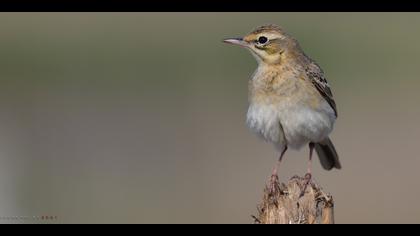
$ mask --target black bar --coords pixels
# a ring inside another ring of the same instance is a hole
[[[260,0],[256,1],[238,0],[204,0],[200,1],[184,0],[167,0],[155,1],[151,0],[147,1],[141,0],[104,0],[102,1],[96,0],[17,0],[9,0],[0,2],[0,11],[27,12],[27,11],[44,12],[140,12],[171,12],[175,11],[190,12],[263,12],[278,12],[295,11],[304,12],[315,11],[330,12],[361,11],[366,12],[375,11],[420,11],[420,6],[413,0],[401,0],[397,2],[372,0],[347,0],[343,1],[311,0]]]

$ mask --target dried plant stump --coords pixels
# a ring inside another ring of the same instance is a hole
[[[287,184],[280,184],[277,178],[272,178],[269,184],[265,187],[262,201],[258,206],[258,216],[253,216],[255,223],[262,224],[334,224],[334,204],[332,196],[324,193],[320,187],[313,181],[307,186],[306,190],[304,190],[306,179],[301,177],[296,176],[291,178]]]

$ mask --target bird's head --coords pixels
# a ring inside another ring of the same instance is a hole
[[[259,63],[272,64],[277,64],[281,63],[283,59],[287,58],[288,54],[295,51],[296,47],[299,47],[297,41],[277,25],[265,25],[257,28],[250,33],[241,38],[232,38],[226,39],[222,42],[241,46],[246,48],[250,50],[255,57]]]

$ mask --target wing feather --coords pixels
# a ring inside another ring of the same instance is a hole
[[[327,80],[326,79],[322,70],[315,62],[311,62],[307,68],[306,69],[306,73],[308,77],[311,81],[314,86],[322,96],[328,103],[334,111],[336,118],[338,114],[336,104],[333,98],[333,95]]]

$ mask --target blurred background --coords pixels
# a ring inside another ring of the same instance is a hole
[[[339,115],[332,137],[341,158],[343,170],[323,172],[317,159],[314,163],[314,179],[336,198],[336,222],[341,223],[420,223],[420,205],[414,203],[419,199],[420,97],[420,29],[412,26],[420,24],[420,13],[0,13],[0,217],[21,216],[56,216],[55,221],[2,219],[0,223],[252,223],[264,186],[279,155],[271,145],[264,142],[248,131],[245,122],[247,107],[247,82],[256,67],[256,62],[248,51],[221,43],[222,38],[242,36],[257,26],[268,23],[279,24],[298,39],[306,52],[322,66],[333,89]],[[308,149],[288,152],[280,172],[281,180],[286,181],[295,174],[304,175],[306,168]]]

